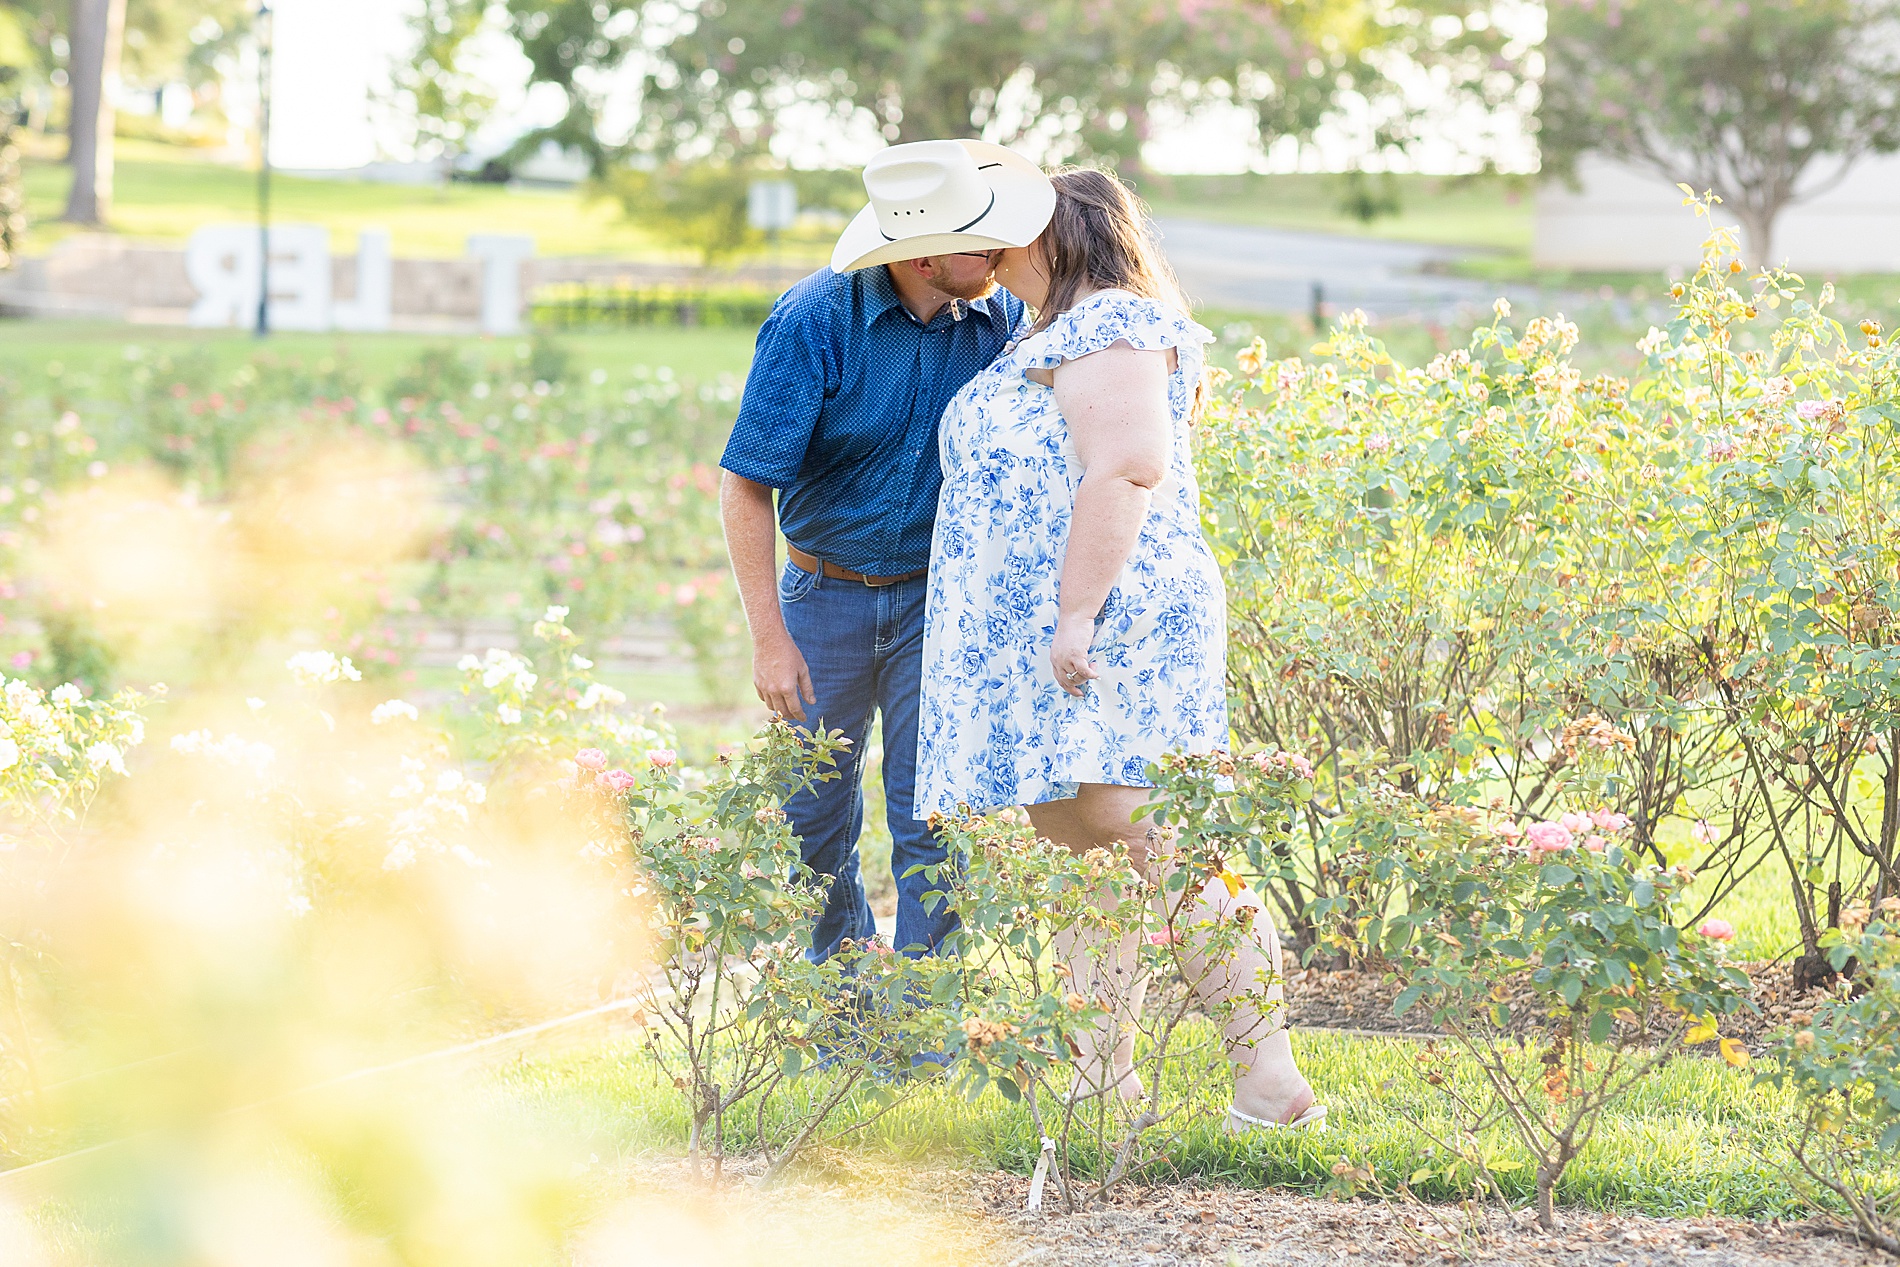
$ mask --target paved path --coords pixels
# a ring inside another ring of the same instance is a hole
[[[1314,283],[1321,285],[1328,316],[1357,307],[1380,317],[1413,316],[1446,319],[1485,312],[1500,292],[1520,299],[1520,289],[1426,272],[1469,253],[1458,248],[1171,218],[1159,220],[1167,252],[1185,288],[1194,299],[1216,309],[1311,313]]]

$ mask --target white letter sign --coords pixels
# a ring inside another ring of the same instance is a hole
[[[467,249],[470,256],[483,261],[484,270],[481,327],[484,333],[502,335],[516,334],[521,330],[521,264],[534,254],[534,238],[525,236],[499,235],[473,235],[468,238]]]

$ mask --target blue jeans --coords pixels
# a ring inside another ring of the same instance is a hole
[[[785,807],[791,827],[801,837],[804,863],[828,880],[826,906],[813,931],[811,958],[822,962],[846,937],[862,941],[876,932],[862,883],[858,843],[863,821],[863,748],[873,711],[881,715],[887,820],[893,840],[892,868],[898,892],[895,948],[914,957],[932,953],[958,924],[946,900],[926,911],[924,894],[948,887],[921,874],[905,876],[912,867],[943,863],[946,849],[923,822],[913,819],[922,650],[927,581],[922,578],[881,587],[816,575],[788,562],[780,580],[779,597],[785,625],[807,664],[817,702],[805,704],[808,727],[843,732],[852,745],[838,755],[837,777],[800,791]]]

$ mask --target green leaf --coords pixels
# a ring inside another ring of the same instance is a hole
[[[1402,1017],[1416,1004],[1426,991],[1426,986],[1422,984],[1414,984],[1404,989],[1396,998],[1393,1007],[1393,1015]]]
[[[1599,1011],[1592,1016],[1589,1027],[1590,1042],[1600,1045],[1606,1042],[1610,1036],[1614,1025],[1614,1018],[1609,1012]]]

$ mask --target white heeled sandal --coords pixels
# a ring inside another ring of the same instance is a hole
[[[1310,1130],[1321,1133],[1328,1129],[1327,1120],[1328,1109],[1326,1105],[1317,1103],[1312,1105],[1292,1121],[1284,1123],[1255,1117],[1241,1112],[1230,1104],[1223,1126],[1224,1134],[1242,1134],[1257,1130]]]

